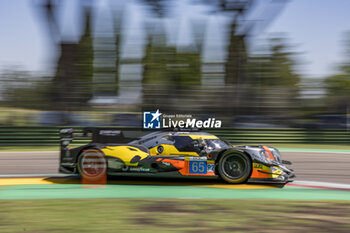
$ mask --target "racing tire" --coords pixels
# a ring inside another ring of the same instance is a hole
[[[224,180],[229,183],[237,184],[246,182],[249,177],[250,177],[252,169],[252,164],[250,158],[245,154],[241,152],[234,152],[231,151],[224,153],[219,160],[218,165],[218,170],[220,177]]]
[[[94,181],[99,180],[105,177],[106,177],[107,169],[107,161],[104,155],[100,150],[96,149],[88,149],[83,151],[80,155],[78,159],[77,168],[79,173],[82,177],[84,179],[88,181]]]

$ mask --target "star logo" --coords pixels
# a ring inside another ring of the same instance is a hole
[[[153,117],[151,121],[152,122],[157,119],[161,116],[161,113],[159,113],[159,109],[156,109],[158,110],[154,113],[151,113],[151,114]]]
[[[161,114],[158,108],[157,111],[155,111],[143,112],[143,128],[146,129],[160,129],[161,127],[161,120],[160,120],[162,113]]]

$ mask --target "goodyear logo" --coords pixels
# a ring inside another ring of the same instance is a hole
[[[143,112],[143,128],[146,129],[160,129],[161,127],[161,117],[162,113],[159,112],[159,108],[157,111],[149,111]]]

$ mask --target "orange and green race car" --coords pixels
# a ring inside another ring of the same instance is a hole
[[[106,128],[91,128],[86,131],[92,133],[92,142],[76,148],[67,148],[73,138],[73,129],[64,129],[60,130],[61,141],[60,164],[60,173],[80,174],[85,177],[97,177],[102,174],[122,176],[144,176],[221,178],[229,183],[259,182],[276,183],[284,183],[291,182],[294,175],[291,169],[284,166],[292,162],[281,160],[279,151],[275,148],[267,146],[234,146],[214,135],[205,132],[189,130],[185,131],[160,131],[149,133],[135,139],[135,131]]]

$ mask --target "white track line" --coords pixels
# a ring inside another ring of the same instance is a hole
[[[294,150],[290,149],[292,150],[285,149],[287,150],[281,149],[278,150],[281,152],[289,152],[304,153],[328,153],[343,154],[350,154],[350,150],[349,152],[343,151],[329,151],[313,150]]]
[[[350,189],[350,185],[348,184],[335,183],[325,182],[306,181],[295,181],[290,184],[293,184],[307,185],[314,186],[320,186],[333,188],[337,188]]]

